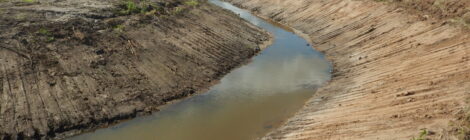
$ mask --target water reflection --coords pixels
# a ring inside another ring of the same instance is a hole
[[[151,116],[138,118],[107,129],[102,129],[95,132],[78,136],[71,139],[107,139],[174,140],[242,140],[254,139],[263,135],[280,124],[299,109],[303,104],[314,92],[315,88],[329,79],[329,65],[322,55],[311,48],[306,41],[293,33],[272,25],[243,10],[237,8],[227,3],[216,0],[209,0],[213,3],[237,13],[243,18],[257,25],[274,34],[275,38],[273,45],[254,58],[252,63],[235,70],[223,78],[219,84],[211,88],[207,93],[195,96],[169,106]]]
[[[309,85],[319,85],[330,78],[325,73],[328,69],[328,64],[322,60],[315,56],[307,55],[297,55],[295,56],[291,56],[287,58],[279,57],[260,59],[256,59],[253,63],[242,68],[225,77],[222,81],[222,84],[216,86],[214,89],[226,91],[236,91],[240,89],[256,92],[257,95],[262,94],[272,94],[272,92],[281,93],[287,93],[309,87]],[[263,55],[269,55],[268,53]]]

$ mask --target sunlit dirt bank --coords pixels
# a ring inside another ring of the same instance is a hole
[[[246,62],[260,50],[270,38],[266,32],[246,22],[232,13],[202,1],[180,1],[176,0],[131,2],[118,0],[0,0],[0,139],[61,138],[111,124],[155,111],[166,102],[204,91],[232,69]]]
[[[468,119],[467,103],[470,92],[470,35],[468,29],[470,21],[469,2],[464,0],[460,1],[420,0],[411,1],[375,0],[226,0],[239,6],[250,10],[259,15],[282,23],[299,30],[308,35],[316,49],[323,52],[333,62],[334,68],[332,80],[329,84],[319,89],[314,96],[297,114],[281,127],[267,135],[264,139],[316,139],[321,140],[332,139],[402,139],[421,138],[444,139],[462,139],[467,135],[468,127],[465,123]]]

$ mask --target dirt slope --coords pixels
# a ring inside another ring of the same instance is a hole
[[[212,5],[201,3],[197,6],[187,6],[177,1],[160,2],[163,9],[143,14],[119,15],[115,13],[116,1],[69,0],[59,1],[44,1],[29,3],[19,2],[13,3],[1,2],[0,30],[0,139],[59,138],[102,126],[157,110],[158,106],[166,102],[200,92],[207,88],[232,69],[244,63],[258,51],[260,45],[269,39],[269,35],[227,11]]]
[[[369,0],[226,0],[251,10],[260,15],[286,24],[307,34],[317,50],[324,52],[334,65],[333,79],[330,83],[318,90],[313,98],[292,118],[284,125],[268,135],[263,139],[316,139],[320,140],[331,139],[405,139],[418,138],[423,129],[429,131],[423,137],[434,139],[450,139],[463,138],[462,133],[466,128],[459,123],[468,119],[466,107],[470,90],[470,35],[467,29],[460,24],[454,23],[450,19],[464,15],[460,13],[447,16],[433,15],[425,16],[433,10],[407,9],[411,6],[401,3],[388,3]],[[468,2],[460,1],[464,4],[464,8],[468,8]]]

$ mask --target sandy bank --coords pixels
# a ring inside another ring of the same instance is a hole
[[[425,137],[436,139],[453,139],[460,137],[458,133],[465,128],[457,123],[465,119],[467,100],[470,90],[470,34],[456,17],[463,16],[465,11],[458,11],[449,14],[445,13],[433,15],[431,8],[414,4],[401,3],[397,4],[364,0],[226,0],[235,4],[250,10],[260,15],[288,25],[309,35],[316,49],[325,53],[334,65],[333,80],[317,91],[312,99],[292,118],[285,125],[270,133],[264,139],[408,139],[418,137],[423,128],[432,132]],[[462,2],[454,5],[458,7],[464,6],[464,10],[468,3]],[[451,6],[446,12],[459,9]]]

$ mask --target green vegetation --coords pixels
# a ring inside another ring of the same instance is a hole
[[[145,15],[156,15],[157,14],[157,10],[155,9],[147,12],[145,12]]]
[[[119,5],[120,9],[119,14],[126,15],[141,13],[147,9],[144,5],[143,3],[138,4],[132,1],[128,0],[126,1],[125,1],[121,4]]]
[[[129,0],[125,0],[119,5],[120,9],[118,12],[119,14],[126,15],[134,14],[143,13],[147,14],[152,13],[156,14],[159,9],[161,9],[161,8],[153,3],[148,1],[149,0],[143,0],[138,3],[136,3],[133,1]]]
[[[462,111],[461,109],[462,114],[458,115],[461,119],[457,121],[451,121],[449,124],[449,126],[455,130],[453,134],[459,139],[463,139],[467,140],[470,139],[470,107],[465,107]],[[466,102],[468,102],[469,99],[468,98]],[[470,87],[469,88],[470,90]]]
[[[120,14],[127,15],[138,13],[141,13],[144,8],[141,7],[142,4],[139,4],[141,5],[135,3],[135,2],[128,0],[129,1],[125,1],[119,6],[121,7],[121,11],[119,11]]]
[[[37,1],[35,0],[22,0],[22,2],[29,3],[33,3]]]
[[[55,37],[51,36],[50,36],[46,38],[46,42],[51,42],[55,41]]]
[[[48,30],[44,28],[40,28],[37,32],[38,33],[41,35],[47,35],[47,36],[51,35],[50,31],[48,31]]]
[[[151,0],[141,0],[137,2],[130,0],[123,0],[118,6],[116,13],[120,15],[142,14],[149,15],[155,15],[159,14],[159,16],[163,16],[165,14],[177,14],[182,12],[186,9],[191,7],[195,7],[201,4],[200,1],[196,0],[187,0],[181,3],[169,3],[171,2],[159,3],[161,4],[149,1]]]
[[[429,133],[430,132],[425,129],[423,129],[420,133],[420,134],[418,138],[414,138],[414,137],[410,140],[426,140],[426,137]]]
[[[28,17],[26,13],[20,13],[16,15],[15,14],[15,19],[20,20],[24,20]]]
[[[190,6],[194,6],[192,7],[199,5],[199,2],[196,0],[188,0],[190,1],[187,1],[183,4]]]
[[[463,109],[464,114],[463,116],[462,123],[458,124],[460,125],[459,130],[458,138],[461,139],[469,140],[470,138],[470,107],[468,106]],[[468,104],[470,103],[470,99],[468,96],[465,101],[467,105]],[[470,30],[470,23],[467,23],[467,26]],[[470,91],[470,87],[467,87],[466,90],[469,91]]]
[[[124,25],[116,25],[112,27],[114,28],[113,29],[118,32],[123,32],[125,27]]]
[[[47,42],[51,42],[55,41],[55,38],[52,33],[48,30],[44,28],[40,28],[37,32],[37,34],[39,34],[41,36],[45,36],[45,41]]]
[[[182,5],[178,6],[173,9],[173,13],[171,14],[178,14],[185,10],[186,9],[190,7],[195,7],[201,4],[200,3],[198,0],[187,0],[189,1],[185,1],[184,4],[185,5]]]
[[[136,5],[135,3],[131,1],[127,1],[125,4],[125,8],[126,7],[124,11],[123,12],[123,13],[128,14],[139,12],[140,10]]]
[[[176,7],[173,12],[175,14],[181,13],[184,9],[183,7]]]

